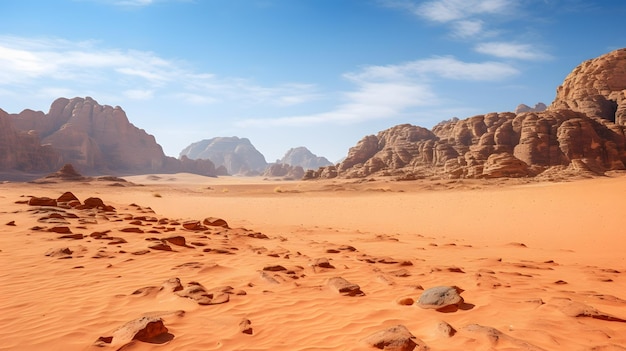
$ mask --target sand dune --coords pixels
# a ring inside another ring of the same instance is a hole
[[[127,177],[128,183],[99,181],[40,184],[0,183],[0,266],[0,324],[4,329],[0,350],[153,350],[370,350],[395,341],[396,349],[469,350],[626,350],[626,262],[620,201],[626,194],[624,176],[558,183],[537,183],[524,180],[391,182],[386,180],[293,182],[248,178],[208,178],[184,174]],[[424,291],[437,286],[456,286],[463,301],[441,309],[419,307],[417,303]],[[57,207],[28,205],[32,196],[55,199],[70,190],[81,202],[63,202]],[[409,332],[409,339],[371,342],[389,327],[386,336]],[[100,198],[106,207],[84,208],[90,197]],[[135,321],[155,321],[137,335]]]

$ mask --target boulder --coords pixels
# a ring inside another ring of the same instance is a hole
[[[422,308],[429,309],[443,310],[451,307],[457,307],[462,304],[464,300],[460,295],[461,289],[453,286],[439,286],[437,287],[429,288],[424,291],[418,300],[417,305]]]
[[[424,351],[429,349],[423,341],[417,338],[403,325],[397,325],[392,327],[379,331],[363,339],[362,341],[371,347],[388,351]]]

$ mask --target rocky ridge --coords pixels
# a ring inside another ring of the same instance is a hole
[[[85,174],[110,173],[136,174],[161,172],[163,173],[188,172],[211,176],[216,175],[215,166],[209,161],[194,161],[166,156],[154,137],[130,123],[124,111],[118,106],[101,105],[90,97],[82,98],[77,97],[72,99],[60,98],[53,102],[47,115],[40,111],[25,110],[18,114],[4,115],[0,119],[13,127],[2,128],[1,143],[7,150],[12,149],[7,154],[20,159],[20,165],[8,156],[2,159],[8,170],[46,172],[58,169],[61,164],[70,163]]]
[[[342,177],[359,178],[372,175],[395,176],[401,181],[429,177],[452,178],[477,178],[550,176],[555,173],[578,175],[600,175],[609,170],[622,170],[626,168],[626,139],[624,131],[626,120],[626,49],[621,49],[595,59],[584,62],[570,73],[558,90],[555,101],[544,112],[490,113],[460,120],[455,118],[438,124],[430,130],[408,124],[398,125],[373,135],[366,136],[350,149],[347,158],[336,167],[330,166],[307,172],[305,179]]]

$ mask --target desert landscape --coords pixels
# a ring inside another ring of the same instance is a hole
[[[446,120],[429,129],[405,123],[365,136],[336,164],[302,147],[291,148],[278,162],[269,163],[247,138],[217,137],[192,143],[176,158],[166,155],[154,136],[132,124],[120,106],[101,105],[90,97],[58,98],[47,113],[27,109],[15,114],[0,111],[0,326],[3,332],[0,350],[376,350],[626,350],[626,242],[620,204],[626,195],[626,48],[581,63],[566,77],[552,104]]]
[[[50,178],[43,182],[1,184],[0,299],[3,350],[155,350],[470,350],[625,350],[626,341],[626,312],[623,219],[617,206],[626,194],[625,173],[614,172],[605,177],[547,182],[528,179],[393,181],[387,178],[284,181],[250,177],[205,177],[186,173],[142,175],[115,179],[66,180]],[[445,286],[436,302],[426,300],[427,290]]]

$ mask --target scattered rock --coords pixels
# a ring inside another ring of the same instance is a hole
[[[253,334],[253,330],[251,326],[251,321],[248,319],[244,318],[240,321],[239,326],[239,328],[240,332],[246,334],[251,335]]]
[[[179,278],[170,278],[162,283],[161,288],[160,286],[160,291],[175,292],[183,290],[183,287]]]
[[[586,317],[600,320],[626,323],[626,319],[621,318],[604,312],[599,311],[595,308],[591,306],[578,302],[573,301],[569,299],[554,298],[550,303],[557,306],[558,309],[566,315],[572,317]]]
[[[4,225],[11,226],[16,226],[16,224],[14,220],[8,222]]]
[[[79,240],[83,239],[83,234],[66,234],[68,235],[63,235],[58,238],[60,239],[68,239]]]
[[[429,349],[423,341],[417,338],[403,325],[397,325],[375,333],[361,340],[370,346],[379,349],[389,351],[425,351]]]
[[[166,241],[174,245],[180,246],[187,247],[186,242],[186,240],[184,236],[172,236],[174,237],[170,237],[162,239],[164,241]]]
[[[351,283],[345,279],[340,277],[333,277],[328,280],[328,285],[333,289],[339,293],[346,296],[363,296],[365,295],[361,290],[359,285]]]
[[[57,200],[46,197],[31,197],[28,203],[28,205],[33,206],[47,206],[56,207],[57,205]]]
[[[124,345],[134,340],[137,340],[145,342],[153,342],[155,339],[169,332],[162,319],[163,318],[147,316],[142,317],[128,322],[114,331],[111,335],[98,337],[98,342],[113,345],[111,346]]]
[[[272,265],[268,266],[265,266],[263,269],[263,271],[269,271],[273,272],[284,271],[288,270],[283,266],[279,265]]]
[[[169,251],[173,251],[171,247],[171,246],[168,245],[163,243],[159,243],[148,247],[151,249],[156,250]]]
[[[442,310],[452,306],[453,307],[458,307],[464,301],[460,294],[462,290],[454,286],[440,286],[426,289],[420,297],[417,304],[422,308],[427,309],[431,309]]]
[[[226,228],[230,228],[229,227],[226,221],[220,218],[210,217],[206,217],[202,222],[204,225],[209,226],[214,226]]]
[[[398,305],[409,306],[414,304],[415,302],[415,300],[411,297],[401,297],[397,299],[396,302]]]
[[[144,233],[144,230],[140,229],[142,228],[134,227],[126,227],[128,228],[124,228],[120,229],[121,232],[136,233]]]
[[[62,234],[68,234],[72,233],[70,228],[66,226],[56,226],[58,227],[53,227],[48,229],[47,231]]]
[[[79,201],[79,199],[71,192],[66,192],[60,196],[57,200],[58,203],[68,203],[74,201]]]
[[[71,256],[73,252],[73,251],[66,247],[66,248],[51,249],[46,252],[44,256],[55,257],[64,257]]]
[[[212,305],[225,303],[229,301],[229,294],[224,290],[231,291],[227,289],[217,289],[212,291],[208,291],[204,286],[197,282],[189,282],[186,288],[180,291],[175,292],[177,295],[195,300],[198,304],[203,305]]]
[[[444,321],[440,321],[437,325],[437,331],[442,335],[446,337],[451,337],[455,335],[457,331],[454,327],[453,327],[448,323]]]
[[[325,268],[329,269],[333,269],[335,268],[330,262],[327,258],[317,258],[312,264],[313,267]]]
[[[183,222],[182,226],[186,229],[193,231],[203,231],[208,229],[207,227],[202,225],[200,222],[201,221],[194,220],[189,221]]]

